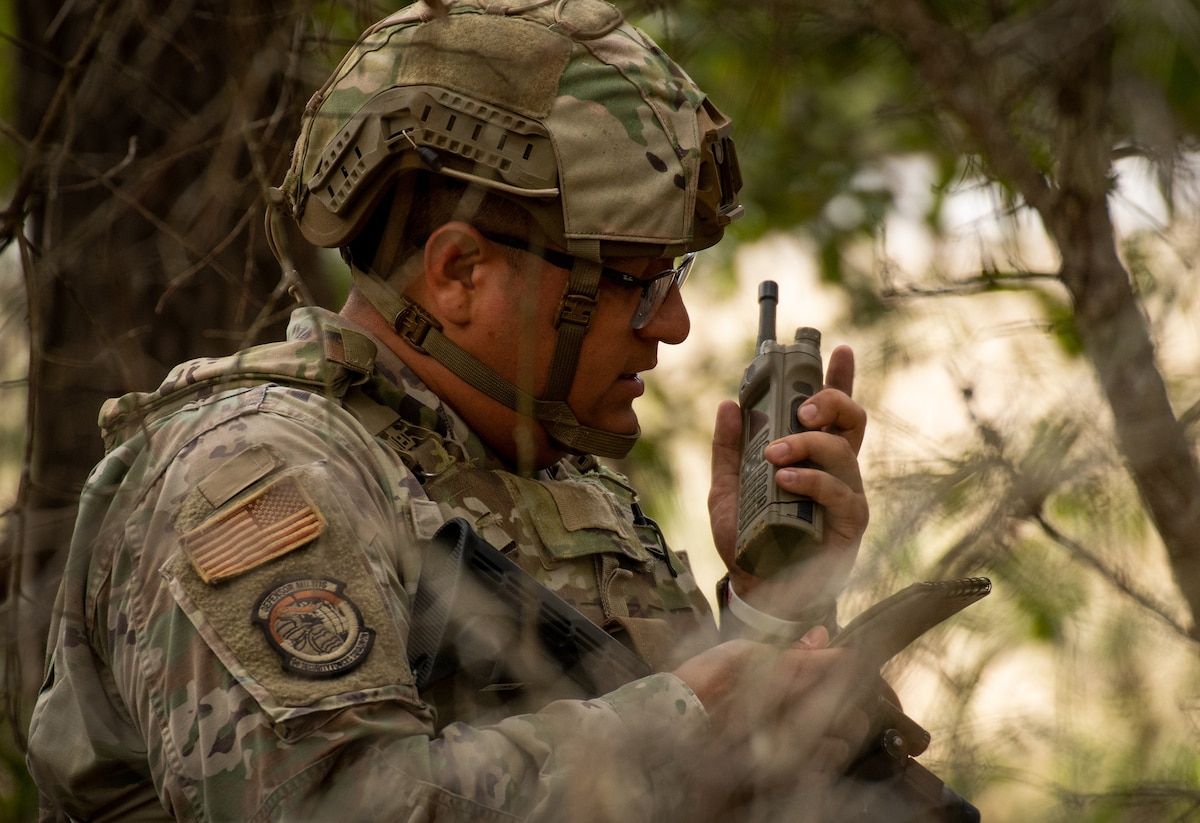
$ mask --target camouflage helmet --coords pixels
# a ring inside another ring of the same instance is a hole
[[[742,210],[736,197],[741,183],[728,120],[650,38],[625,22],[619,9],[602,0],[428,0],[400,10],[367,30],[308,104],[287,177],[271,194],[274,214],[288,210],[309,242],[324,247],[348,247],[388,196],[397,207],[416,208],[410,189],[418,169],[451,177],[515,202],[535,219],[547,243],[562,247],[574,261],[556,317],[557,337],[546,384],[539,398],[511,383],[445,336],[437,319],[386,281],[386,274],[352,264],[354,282],[403,339],[497,401],[540,423],[552,439],[569,450],[622,458],[639,436],[590,428],[580,423],[566,402],[596,299],[604,257],[671,258],[712,246]]]
[[[387,188],[406,171],[424,168],[474,183],[516,200],[533,215],[548,238],[574,255],[594,260],[614,256],[673,257],[716,244],[726,225],[742,214],[736,195],[741,183],[728,122],[695,84],[648,36],[625,22],[619,10],[602,0],[543,0],[539,2],[461,0],[455,3],[410,6],[369,27],[308,106],[282,194],[308,242],[325,247],[345,246],[360,231]]]

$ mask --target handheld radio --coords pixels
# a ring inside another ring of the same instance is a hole
[[[791,433],[805,432],[796,415],[800,405],[822,387],[823,377],[819,330],[807,327],[797,329],[793,344],[782,345],[774,340],[778,287],[774,281],[763,281],[759,287],[759,328],[756,356],[746,370],[738,393],[742,414],[742,448],[735,561],[744,570],[759,577],[768,577],[817,551],[822,541],[824,511],[811,498],[792,494],[781,489],[774,481],[775,467],[762,456],[765,445]]]

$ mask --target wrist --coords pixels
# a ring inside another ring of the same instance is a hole
[[[717,597],[722,617],[722,634],[728,636],[731,632],[726,631],[726,622],[733,623],[741,628],[740,634],[746,634],[766,642],[792,642],[817,625],[825,626],[832,636],[837,630],[837,604],[834,598],[822,599],[801,608],[775,609],[762,607],[763,597],[742,597],[735,580],[738,575],[728,574],[717,583]],[[755,585],[750,588],[761,592],[761,586]]]

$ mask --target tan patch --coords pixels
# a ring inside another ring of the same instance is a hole
[[[571,56],[573,44],[570,39],[531,21],[495,15],[454,14],[443,24],[417,27],[403,53],[398,85],[428,85],[451,89],[509,109],[526,117],[540,119],[547,116],[557,95],[561,76]]]
[[[636,541],[637,537],[630,522],[621,517],[611,495],[598,485],[584,482],[546,482],[542,483],[553,497],[564,527],[570,532],[591,528],[607,529],[616,532],[629,541]]]
[[[196,572],[208,584],[234,577],[307,544],[320,535],[327,522],[294,476],[285,476],[271,483],[231,508],[182,535],[181,541]]]
[[[208,503],[213,510],[219,508],[251,485],[266,477],[279,466],[279,461],[267,445],[259,444],[249,447],[234,457],[226,461],[196,485],[196,490]]]

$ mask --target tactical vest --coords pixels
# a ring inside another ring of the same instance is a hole
[[[656,524],[641,512],[635,491],[617,474],[588,456],[565,460],[533,479],[501,470],[476,468],[459,447],[428,426],[428,409],[412,403],[397,404],[410,412],[409,419],[378,399],[379,380],[387,383],[387,393],[396,388],[374,370],[375,343],[356,332],[324,325],[320,341],[290,341],[258,346],[227,358],[200,360],[178,367],[155,394],[114,400],[104,437],[109,447],[195,399],[233,388],[270,382],[314,392],[339,403],[381,442],[390,447],[421,482],[429,500],[437,505],[440,523],[461,516],[490,544],[508,557],[536,580],[627,646],[656,671],[667,670],[714,641],[715,631],[708,607],[683,559],[670,550]],[[549,697],[581,697],[574,694],[526,695],[493,683],[482,692],[468,672],[422,696],[437,708],[440,726],[449,721],[481,722],[520,710],[536,710]]]
[[[623,478],[590,456],[568,458],[534,479],[498,469],[476,468],[453,444],[429,428],[370,398],[365,390],[352,389],[342,402],[380,441],[387,443],[421,481],[428,498],[439,506],[443,523],[455,517],[466,519],[483,538],[541,584],[635,652],[654,671],[668,670],[716,640],[706,599],[700,594],[685,560],[670,549],[657,525],[641,511],[636,493]],[[499,675],[475,676],[465,671],[461,679],[422,693],[438,709],[439,725],[450,719],[483,723],[517,711],[535,710],[553,697],[591,697],[566,690],[552,694],[523,694],[517,683],[494,682]]]

